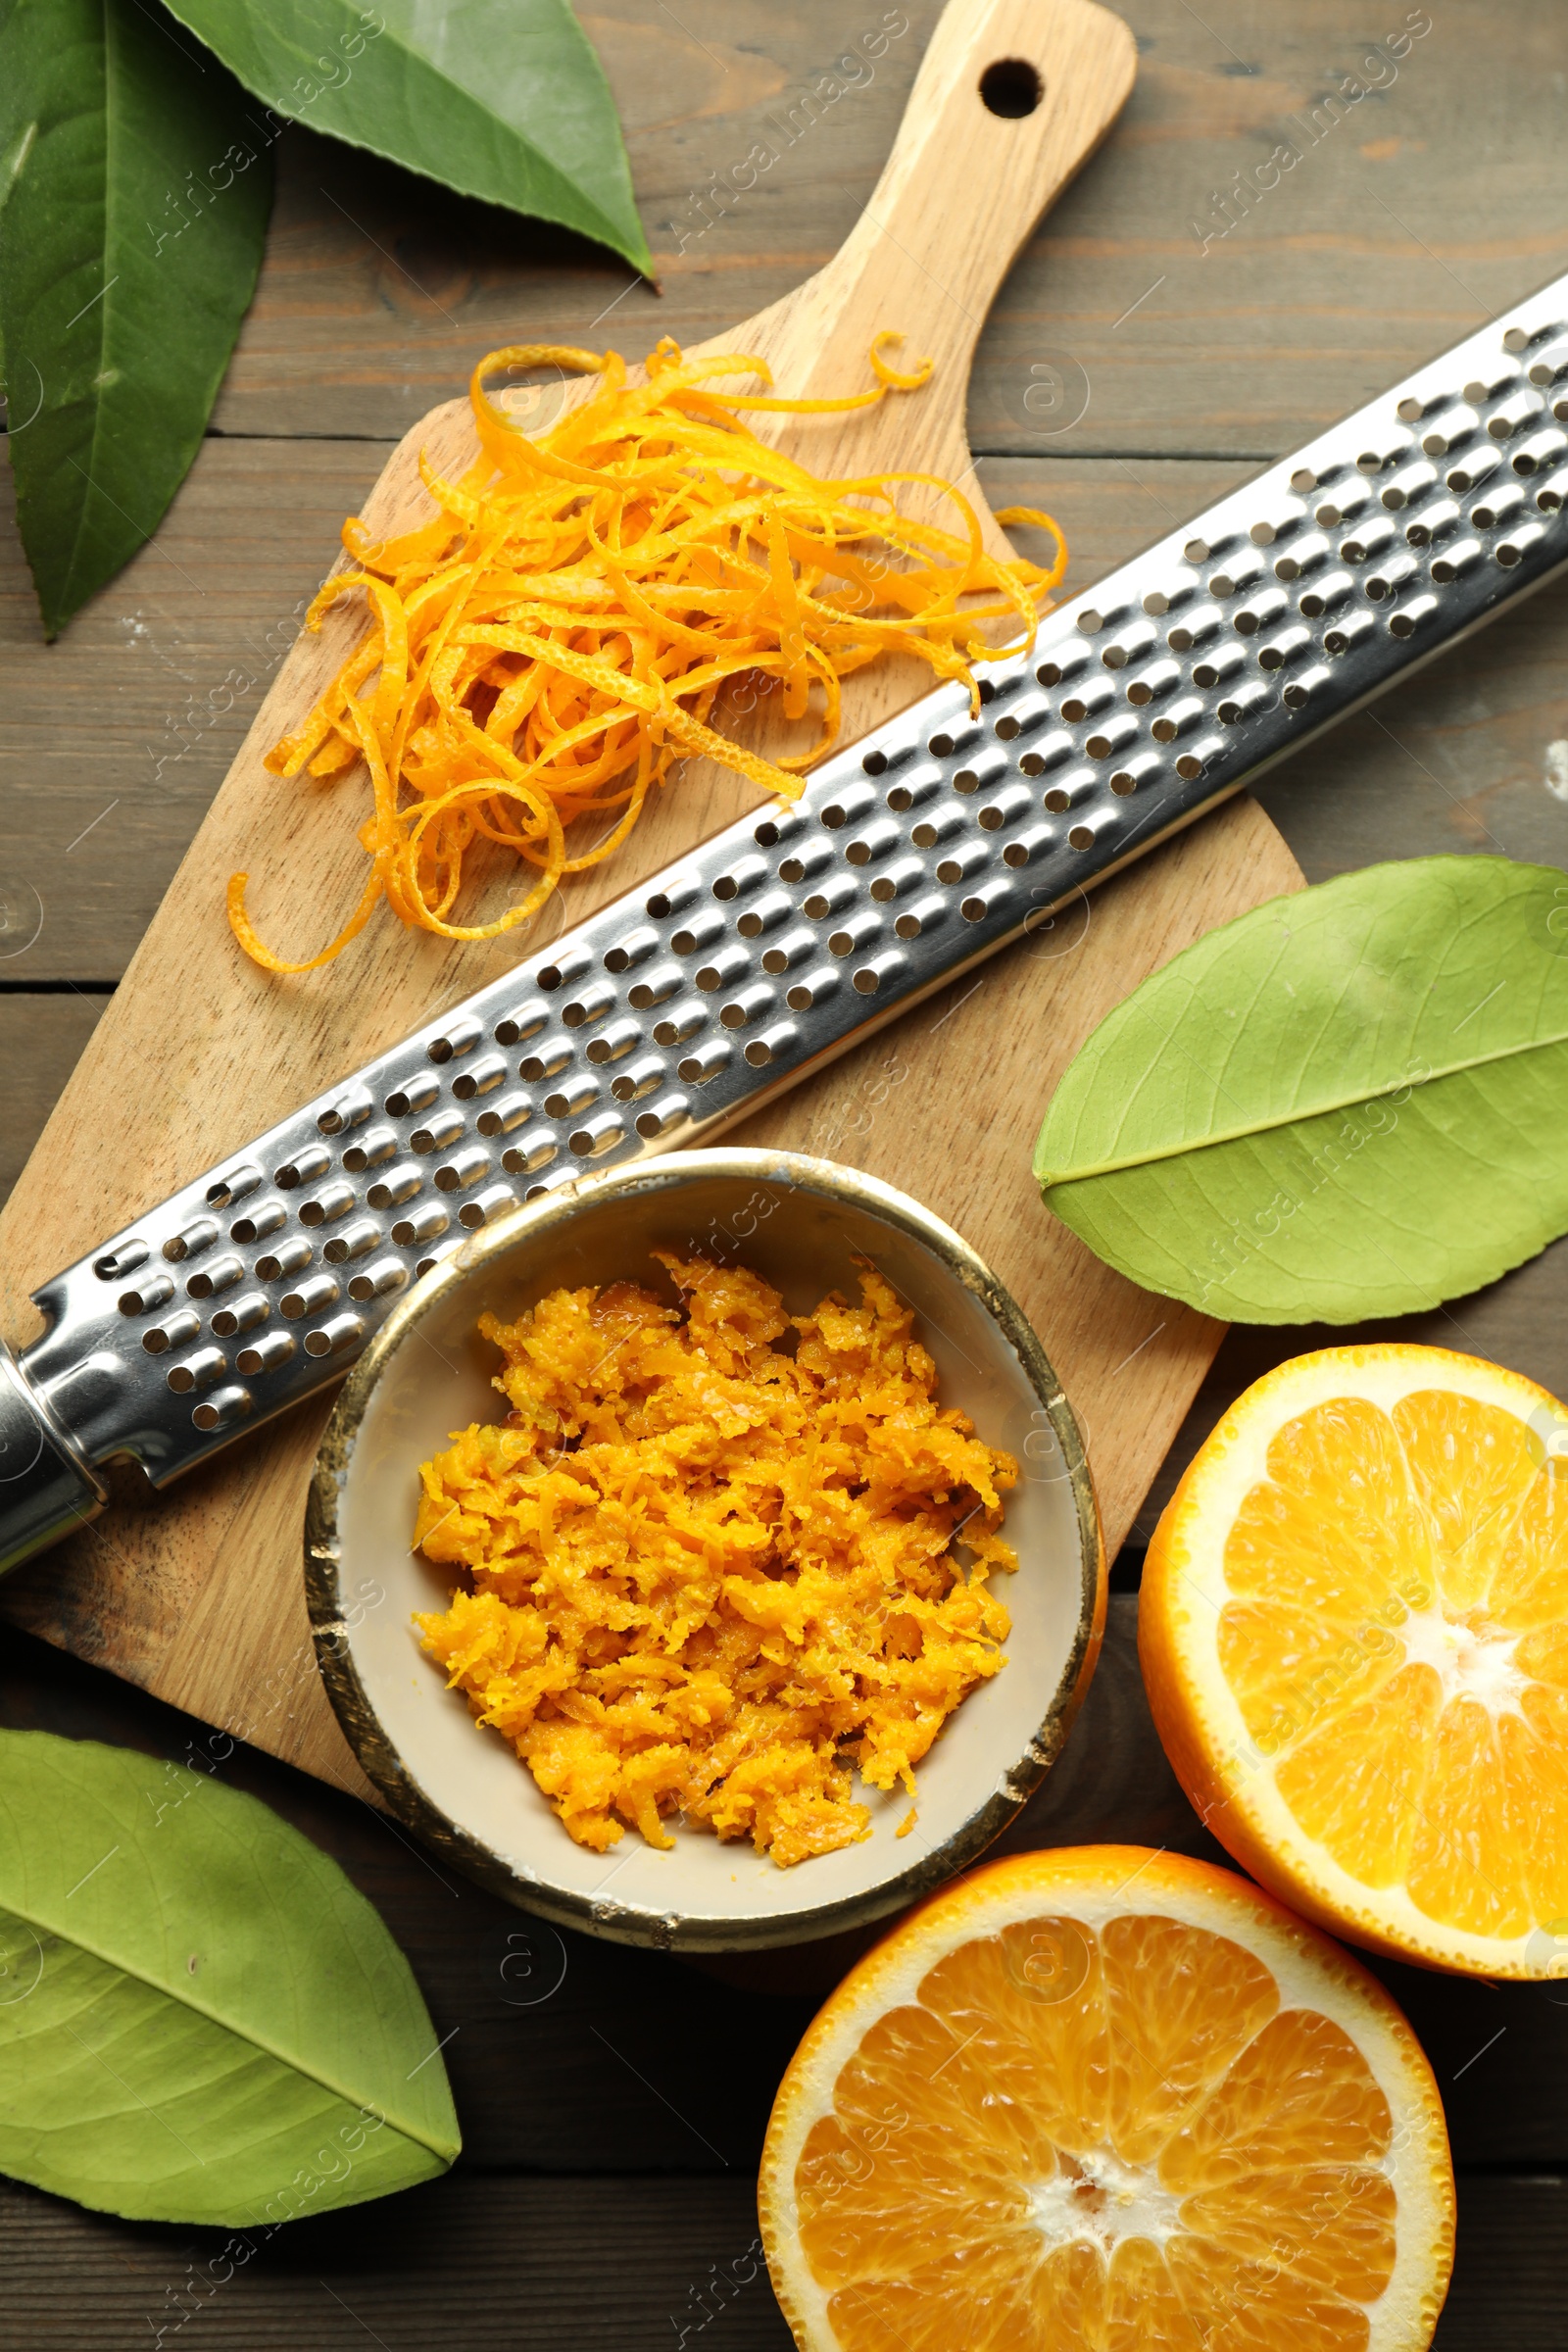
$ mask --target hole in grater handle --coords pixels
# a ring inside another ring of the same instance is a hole
[[[234,1368],[244,1378],[251,1378],[263,1373],[274,1371],[286,1365],[297,1353],[297,1341],[292,1334],[276,1330],[238,1351]]]
[[[362,1085],[347,1091],[318,1115],[317,1126],[323,1136],[335,1136],[362,1123],[373,1113],[373,1099]]]
[[[445,1207],[432,1202],[427,1204],[413,1217],[401,1220],[393,1227],[391,1237],[395,1245],[404,1249],[438,1238],[447,1231],[451,1222],[450,1214]]]
[[[375,1298],[387,1295],[405,1286],[409,1279],[409,1270],[400,1258],[389,1257],[375,1262],[351,1278],[348,1288],[351,1299],[363,1304]]]
[[[510,1066],[501,1054],[492,1054],[484,1057],[469,1069],[460,1074],[453,1082],[452,1092],[457,1101],[466,1101],[492,1090],[506,1081]]]
[[[645,1055],[612,1079],[611,1097],[619,1103],[639,1099],[663,1082],[667,1072],[662,1055]]]
[[[433,1116],[422,1126],[413,1131],[409,1139],[411,1151],[422,1155],[444,1149],[458,1140],[466,1132],[466,1122],[462,1114],[449,1108]]]
[[[564,1027],[573,1030],[592,1025],[602,1019],[617,1001],[615,989],[607,982],[601,986],[587,989],[564,1006],[562,1016]]]
[[[390,1172],[389,1176],[371,1185],[366,1195],[369,1209],[380,1211],[400,1205],[416,1195],[422,1188],[424,1179],[421,1171],[412,1166]]]
[[[438,1190],[449,1193],[468,1188],[491,1168],[491,1154],[481,1147],[473,1146],[454,1156],[436,1169],[435,1183]]]
[[[372,1219],[360,1219],[327,1242],[322,1255],[328,1263],[342,1263],[367,1254],[382,1240],[379,1226]]]
[[[357,1144],[349,1147],[342,1152],[342,1164],[346,1171],[357,1174],[395,1156],[398,1149],[398,1138],[392,1129],[382,1127],[373,1130]]]
[[[429,1073],[419,1073],[405,1084],[391,1091],[385,1099],[384,1109],[389,1117],[399,1119],[421,1112],[438,1100],[441,1090],[440,1081]]]
[[[199,1335],[202,1320],[192,1309],[182,1308],[166,1317],[161,1324],[145,1332],[142,1338],[142,1348],[149,1355],[160,1355],[187,1344]]]
[[[243,1261],[236,1255],[227,1255],[209,1263],[190,1277],[186,1285],[187,1296],[194,1299],[203,1299],[231,1287],[243,1279],[246,1270]]]
[[[502,1167],[510,1173],[530,1173],[549,1164],[558,1154],[561,1145],[551,1129],[539,1129],[525,1135],[502,1153]],[[394,1239],[400,1238],[395,1228]]]
[[[531,1038],[549,1019],[549,1008],[542,1003],[537,1001],[497,1022],[494,1032],[498,1045],[508,1048]]]
[[[466,1229],[476,1230],[517,1206],[517,1196],[510,1185],[499,1183],[487,1188],[464,1204],[460,1212],[460,1222]]]
[[[1033,114],[1038,108],[1044,95],[1044,86],[1038,70],[1029,61],[1013,57],[994,61],[979,76],[979,95],[988,112],[1001,120],[1022,120]]]
[[[625,1131],[624,1121],[617,1112],[605,1112],[568,1136],[567,1148],[576,1157],[591,1158],[600,1156],[623,1139]]]
[[[442,1034],[431,1040],[426,1049],[430,1061],[440,1064],[470,1052],[483,1034],[483,1025],[476,1017],[460,1015],[447,1024]]]
[[[690,1099],[682,1093],[672,1093],[662,1098],[638,1115],[636,1122],[637,1133],[645,1141],[653,1141],[669,1133],[689,1116],[691,1108]]]
[[[340,1180],[302,1203],[298,1213],[302,1224],[312,1227],[334,1221],[345,1214],[356,1205],[356,1196],[351,1185]]]
[[[476,1122],[479,1134],[489,1137],[511,1133],[532,1114],[532,1098],[525,1094],[515,1094],[504,1098],[481,1112]]]
[[[310,1263],[314,1254],[312,1245],[301,1237],[293,1237],[275,1251],[263,1256],[257,1263],[258,1277],[266,1283],[287,1278],[298,1272]]]
[[[321,1312],[335,1303],[340,1294],[338,1282],[323,1272],[309,1278],[284,1296],[281,1301],[281,1312],[287,1320],[298,1321]]]
[[[167,1261],[179,1262],[206,1250],[218,1239],[220,1230],[216,1222],[210,1218],[202,1218],[192,1222],[166,1242],[163,1247],[163,1255]]]
[[[250,1164],[243,1164],[208,1187],[206,1197],[207,1204],[216,1211],[227,1208],[260,1187],[265,1180],[260,1169]]]

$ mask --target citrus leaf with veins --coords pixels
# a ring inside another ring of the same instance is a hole
[[[329,1858],[262,1804],[200,1772],[130,1751],[30,1732],[0,1731],[0,2170],[86,2205],[140,2219],[263,2227],[376,2197],[444,2172],[460,2149],[459,2132],[436,2037],[411,1970],[377,1915]]]
[[[271,187],[270,129],[250,122],[243,91],[220,64],[160,11],[129,0],[14,0],[0,12],[0,174],[4,203],[0,257],[0,339],[5,355],[19,526],[49,638],[151,537],[193,459],[258,276]]]
[[[251,91],[278,112],[474,197],[574,229],[618,253],[638,271],[651,277],[654,269],[633,197],[630,170],[605,70],[566,0],[380,0],[373,10],[347,0],[169,0],[175,16],[213,49]]]
[[[1379,865],[1267,904],[1213,931],[1149,978],[1093,1032],[1063,1077],[1040,1130],[1033,1166],[1047,1204],[1103,1259],[1141,1285],[1231,1321],[1340,1323],[1423,1310],[1494,1280],[1568,1230],[1568,874],[1502,858],[1445,857]]]

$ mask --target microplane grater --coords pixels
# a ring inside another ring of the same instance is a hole
[[[813,770],[799,803],[747,816],[267,1132],[32,1294],[48,1329],[18,1357],[0,1347],[0,1568],[13,1566],[92,1517],[105,1500],[98,1466],[130,1455],[159,1487],[343,1372],[405,1288],[478,1227],[598,1168],[711,1137],[1064,906],[1563,568],[1568,554],[1568,276],[1556,280],[1049,615],[1031,652],[988,664],[977,718],[961,686],[943,686]]]

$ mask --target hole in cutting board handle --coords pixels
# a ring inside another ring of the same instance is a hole
[[[984,104],[993,115],[1005,119],[1020,119],[1034,113],[1045,94],[1041,77],[1035,67],[1025,59],[1005,58],[993,63],[982,74],[978,87]]]

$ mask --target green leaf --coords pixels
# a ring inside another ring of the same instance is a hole
[[[1345,1322],[1422,1310],[1494,1280],[1568,1230],[1568,876],[1558,869],[1481,858],[1440,858],[1376,866],[1261,906],[1206,936],[1146,981],[1093,1032],[1061,1081],[1039,1135],[1033,1166],[1048,1204],[1098,1255],[1141,1285],[1224,1318],[1249,1322]]]
[[[217,53],[248,88],[280,114],[403,165],[465,194],[570,227],[612,248],[649,277],[654,270],[634,201],[629,168],[605,72],[566,0],[460,0],[433,7],[425,0],[388,0],[371,10],[340,0],[171,0],[176,16]]]
[[[460,2148],[456,2118],[430,2020],[408,1966],[377,1916],[334,1863],[264,1806],[201,1772],[122,1750],[32,1732],[0,1732],[0,2168],[41,2187],[127,2217],[262,2227],[375,2197],[444,2172]]]
[[[270,130],[250,122],[238,84],[155,6],[132,0],[11,0],[0,8],[0,156],[11,172],[0,250],[0,341],[6,353],[19,525],[36,587],[49,637],[150,538],[194,457],[260,268],[270,190]]]

